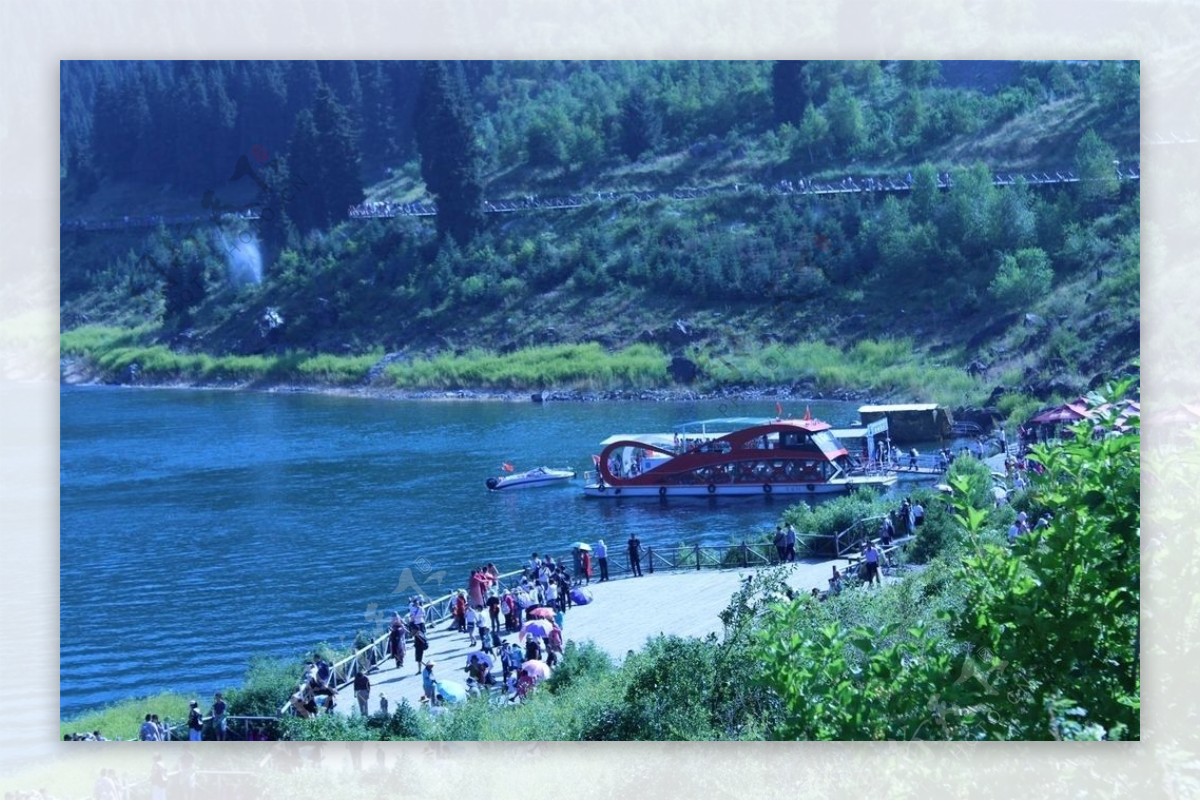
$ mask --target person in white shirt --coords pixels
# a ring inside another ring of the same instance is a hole
[[[470,641],[471,646],[476,646],[476,631],[479,623],[480,615],[474,607],[468,605],[465,615],[466,626]]]

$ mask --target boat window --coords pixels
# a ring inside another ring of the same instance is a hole
[[[780,432],[780,447],[788,449],[799,449],[804,448],[810,445],[810,438],[807,433],[795,432]]]

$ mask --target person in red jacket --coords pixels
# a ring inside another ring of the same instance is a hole
[[[464,633],[466,632],[466,617],[467,601],[465,591],[460,590],[457,595],[452,604],[452,614],[455,621],[455,625],[458,631]]]
[[[582,574],[585,584],[590,584],[590,579],[592,572],[592,557],[590,552],[585,549],[582,553]]]

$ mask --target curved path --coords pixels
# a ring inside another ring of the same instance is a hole
[[[659,634],[700,637],[723,631],[719,616],[745,578],[757,569],[729,569],[679,570],[591,583],[594,602],[586,606],[575,606],[564,615],[564,640],[580,642],[590,640],[619,661],[630,651],[640,649],[648,638]],[[410,641],[404,670],[397,669],[392,659],[368,674],[372,684],[369,713],[378,712],[380,696],[385,694],[393,711],[402,698],[417,709],[423,690]],[[466,635],[449,629],[444,620],[429,629],[430,647],[424,658],[435,661],[435,676],[465,684],[465,658],[473,650]],[[800,592],[827,588],[832,565],[845,569],[846,558],[798,562],[787,581]],[[339,690],[335,709],[344,714],[358,714],[352,685]],[[504,636],[507,641],[515,642],[516,634]]]

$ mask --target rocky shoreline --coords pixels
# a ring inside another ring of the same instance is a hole
[[[904,403],[912,399],[874,396],[864,390],[842,389],[823,393],[807,382],[785,385],[756,386],[745,384],[728,385],[704,391],[681,387],[664,389],[576,390],[504,390],[469,388],[449,389],[407,389],[383,386],[374,382],[352,385],[274,383],[261,381],[237,382],[158,382],[141,380],[140,373],[134,371],[119,381],[107,380],[83,359],[63,357],[60,361],[60,382],[69,385],[117,386],[135,389],[180,389],[310,394],[404,401],[539,403],[589,403],[635,401],[669,403],[708,401],[728,401],[731,405],[755,402],[794,402],[826,400],[867,404]],[[985,432],[1003,417],[995,408],[960,408],[951,411],[956,419],[976,423]]]

